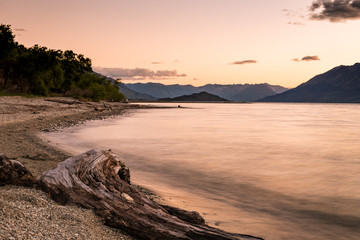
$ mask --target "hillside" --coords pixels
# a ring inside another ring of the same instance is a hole
[[[127,87],[126,86],[125,84],[121,83],[119,85],[119,91],[126,96],[126,98],[130,99],[131,100],[137,100],[152,101],[157,99],[147,94],[140,93],[132,90]]]
[[[331,103],[356,103],[360,102],[360,63],[357,63],[351,66],[339,66],[334,68],[327,72],[316,76],[295,88],[280,94],[262,99],[259,101],[266,102],[308,102]]]
[[[216,95],[205,92],[199,92],[201,93],[196,93],[189,95],[185,95],[173,98],[164,98],[158,100],[160,101],[165,101],[184,102],[228,102],[228,100],[220,97]]]
[[[158,83],[135,83],[133,84],[125,84],[128,88],[137,92],[147,94],[155,97],[156,98],[173,98],[179,96],[202,92],[204,91],[208,93],[216,95],[222,98],[228,99],[232,101],[236,101],[240,102],[245,101],[255,101],[262,98],[279,93],[289,90],[280,86],[275,86],[267,84],[235,84],[231,85],[209,84],[203,86],[197,87],[190,85],[166,85]]]
[[[239,101],[237,102],[244,101],[255,101],[264,97],[265,96],[269,96],[277,94],[275,91],[273,91],[271,87],[267,84],[255,84],[257,85],[253,85],[249,86],[245,89],[239,93],[235,94],[231,99],[234,101]]]
[[[133,84],[125,84],[128,88],[137,92],[147,94],[152,96],[156,98],[171,98],[183,95],[190,94],[197,92],[196,88],[194,86],[190,85],[181,85],[177,84],[171,85],[166,85],[159,83],[135,83]]]

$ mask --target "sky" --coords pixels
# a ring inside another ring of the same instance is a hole
[[[159,82],[165,84],[190,84],[197,86],[208,84],[248,84],[266,83],[292,88],[310,79],[339,65],[352,65],[360,60],[360,0],[222,0],[55,0],[0,0],[0,23],[11,25],[16,41],[28,47],[38,44],[52,49],[71,50],[91,58],[94,70],[114,78],[121,78],[123,82]]]

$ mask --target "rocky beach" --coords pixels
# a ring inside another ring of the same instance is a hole
[[[121,114],[140,106],[121,103],[90,103],[82,102],[69,98],[28,98],[13,96],[0,97],[0,152],[10,159],[20,161],[38,179],[42,173],[55,167],[60,162],[68,158],[69,154],[54,148],[36,136],[41,131],[52,131],[59,128],[68,127],[90,120],[100,119]],[[105,226],[100,218],[95,215],[92,211],[73,206],[62,206],[51,200],[47,194],[37,189],[8,185],[0,187],[0,239],[128,239],[133,239],[119,230]]]

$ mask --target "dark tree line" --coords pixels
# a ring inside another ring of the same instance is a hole
[[[92,68],[91,59],[85,57],[81,54],[77,54],[70,50],[63,51],[50,49],[36,45],[29,49],[15,41],[15,38],[9,25],[0,24],[0,91],[10,93],[17,93],[47,96],[70,96],[78,98],[90,99],[96,101],[103,100],[116,101],[120,101],[124,99],[124,95],[119,92],[118,84],[110,81],[103,77],[93,72]]]

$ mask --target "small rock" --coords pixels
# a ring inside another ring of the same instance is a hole
[[[10,184],[22,186],[26,186],[30,187],[34,185],[36,181],[36,178],[32,175],[30,171],[25,168],[21,163],[15,160],[10,160],[6,157],[8,156],[2,155],[0,153],[0,183],[5,184]]]

